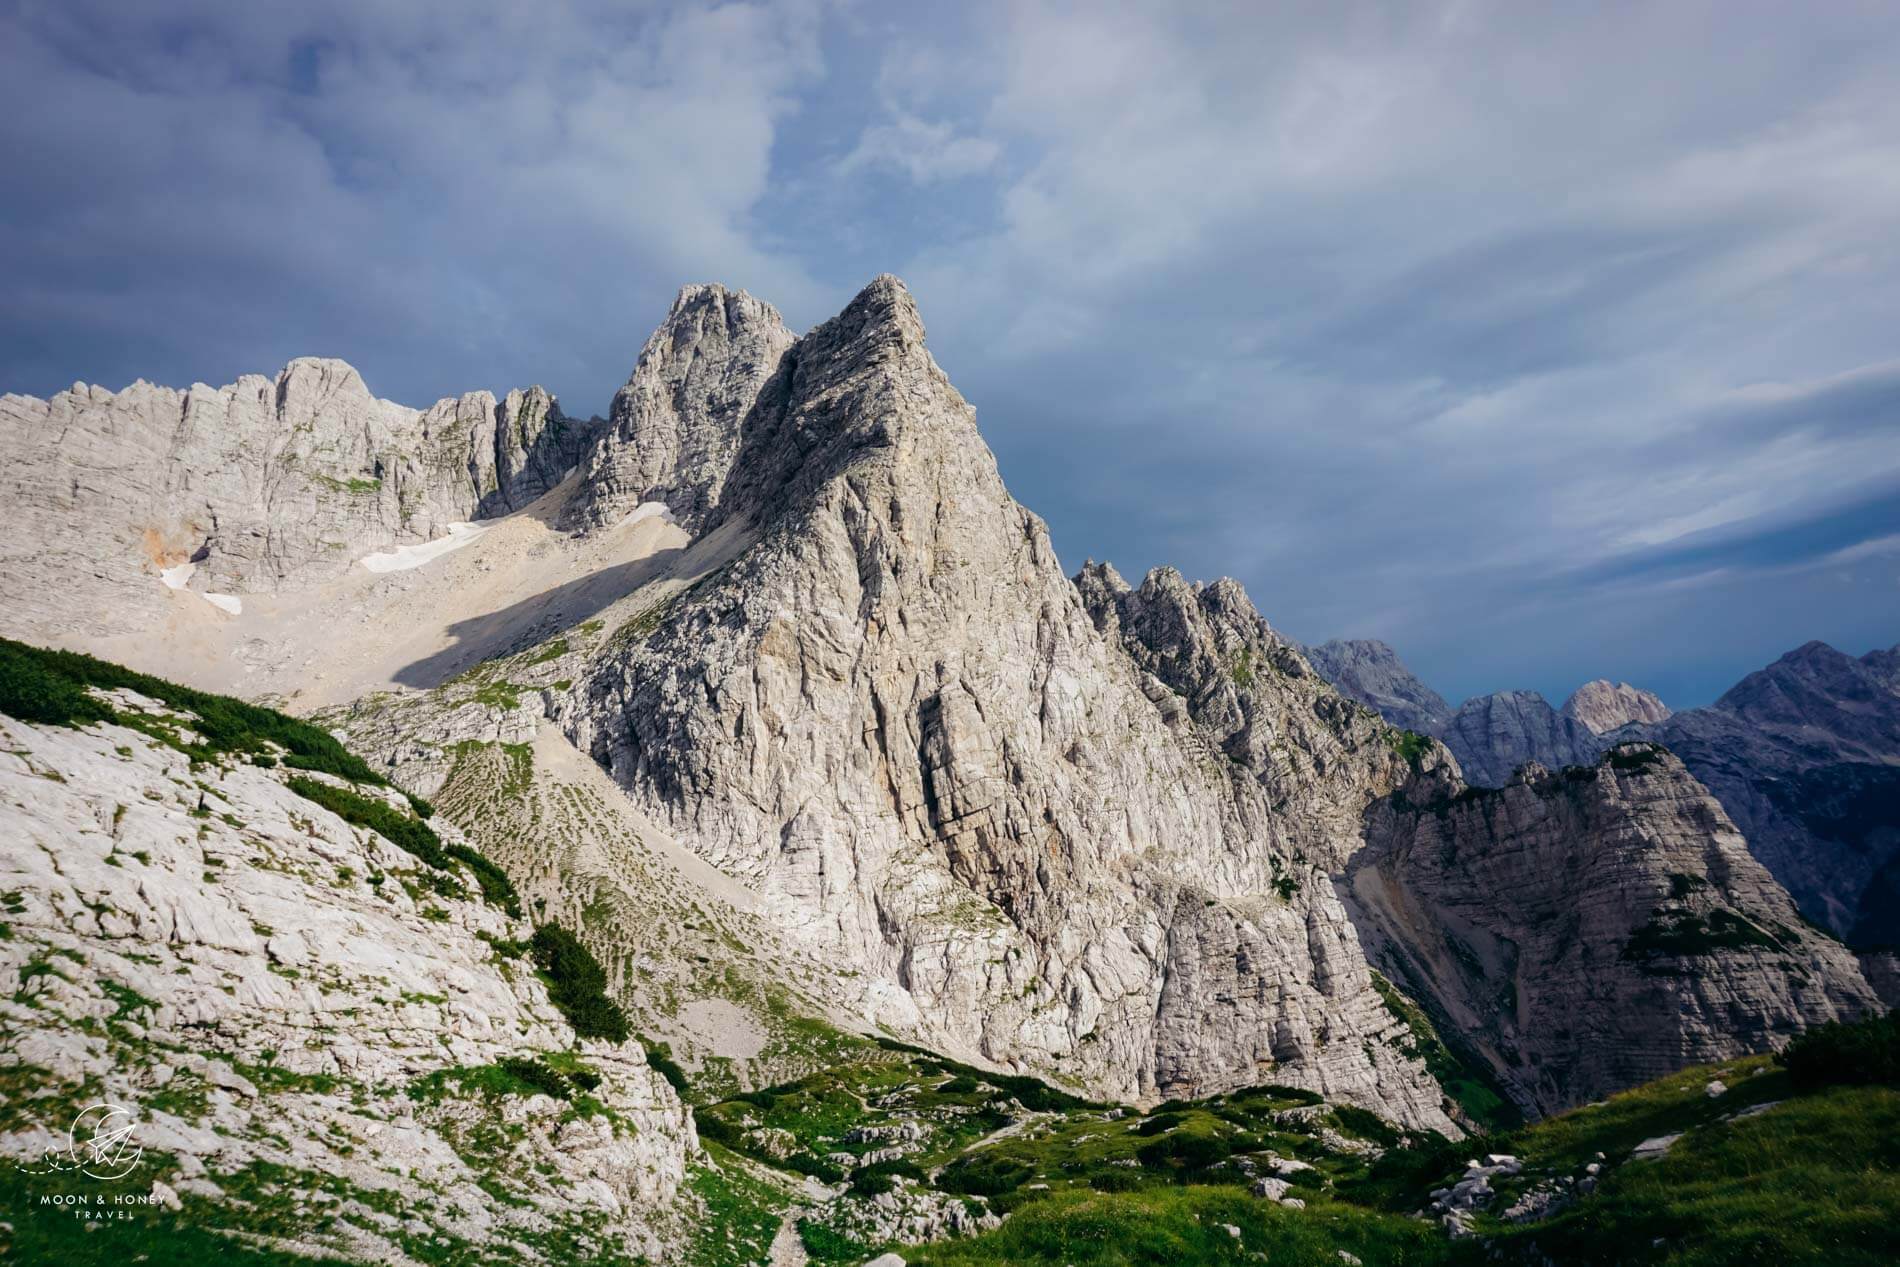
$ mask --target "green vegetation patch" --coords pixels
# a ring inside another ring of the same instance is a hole
[[[282,749],[284,765],[329,774],[354,782],[381,786],[386,781],[324,729],[264,707],[178,685],[79,653],[39,648],[0,638],[0,711],[27,722],[72,726],[109,721],[140,730],[202,761],[227,753],[269,758],[275,749]],[[160,719],[117,709],[88,691],[93,690],[126,689],[159,701],[174,711],[195,715],[196,741],[187,741]]]
[[[560,1009],[578,1036],[624,1042],[631,1030],[623,1010],[606,995],[607,977],[594,955],[572,934],[555,924],[543,924],[536,929],[529,946],[531,956],[547,982],[552,1001]]]
[[[1388,730],[1386,737],[1389,745],[1416,772],[1422,768],[1423,757],[1431,750],[1432,741],[1429,737],[1410,730]]]
[[[520,913],[518,900],[510,880],[500,867],[472,847],[459,843],[445,845],[433,829],[419,817],[403,814],[386,802],[310,778],[292,777],[285,783],[289,789],[338,815],[351,824],[368,828],[437,871],[450,872],[453,862],[462,862],[474,873],[485,900],[517,917]]]
[[[1883,1084],[1900,1087],[1900,1012],[1891,1011],[1883,1015],[1852,1022],[1832,1022],[1810,1029],[1794,1040],[1778,1058],[1797,1088],[1811,1089],[1832,1085]]]
[[[1340,1267],[1342,1249],[1364,1263],[1392,1267],[1419,1267],[1451,1261],[1452,1247],[1440,1230],[1414,1220],[1323,1202],[1299,1212],[1251,1197],[1239,1187],[1189,1188],[1109,1194],[1090,1192],[1063,1193],[1016,1213],[1000,1228],[977,1237],[903,1251],[906,1261],[919,1267],[995,1267],[1031,1264],[1067,1264],[1071,1267],[1181,1267],[1185,1264],[1252,1264],[1264,1261],[1283,1267]]]
[[[596,1090],[601,1083],[598,1075],[566,1053],[555,1053],[550,1058],[512,1057],[485,1066],[460,1066],[432,1072],[411,1085],[408,1093],[413,1100],[438,1102],[450,1094],[451,1088],[463,1094],[479,1094],[489,1099],[510,1095],[526,1097],[537,1093],[564,1100]]]
[[[1721,950],[1751,947],[1784,949],[1780,941],[1737,913],[1718,906],[1705,917],[1691,913],[1656,910],[1648,924],[1635,933],[1621,954],[1625,960],[1640,961],[1663,957],[1688,957],[1711,954]]]

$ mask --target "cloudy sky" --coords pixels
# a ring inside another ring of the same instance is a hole
[[[1293,637],[1382,636],[1448,697],[1529,686],[1557,701],[1590,676],[1632,679],[1687,707],[1810,637],[1859,653],[1900,639],[1900,8],[1889,3],[1393,4],[516,4],[490,0],[320,0],[291,7],[205,0],[0,0],[0,389],[46,395],[73,382],[225,382],[308,353],[350,359],[379,394],[414,405],[475,388],[545,382],[573,413],[601,412],[681,282],[718,279],[774,301],[796,328],[823,320],[880,270],[907,278],[939,359],[972,402],[1016,496],[1048,518],[1066,564],[1105,556],[1132,577],[1159,563],[1243,580],[1267,617]]]

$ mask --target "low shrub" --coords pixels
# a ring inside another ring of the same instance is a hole
[[[418,818],[406,815],[379,799],[307,777],[294,776],[285,783],[295,793],[327,809],[354,825],[369,828],[438,872],[450,872],[452,860],[465,864],[474,875],[485,900],[516,916],[520,914],[517,896],[508,876],[486,856],[464,843],[444,844],[434,830]],[[442,891],[444,896],[460,897],[460,890]]]
[[[1231,1151],[1228,1144],[1213,1137],[1189,1133],[1175,1133],[1140,1148],[1136,1155],[1142,1166],[1153,1171],[1172,1171],[1180,1173],[1201,1170],[1226,1158]]]
[[[1833,1022],[1817,1026],[1798,1037],[1776,1058],[1787,1070],[1795,1087],[1806,1090],[1835,1085],[1900,1084],[1900,1012],[1891,1012],[1853,1022]]]
[[[1184,1114],[1173,1112],[1156,1114],[1143,1120],[1137,1128],[1137,1134],[1144,1136],[1154,1136],[1162,1134],[1181,1124],[1186,1119]]]
[[[851,1176],[850,1189],[854,1194],[862,1196],[874,1196],[891,1190],[895,1185],[895,1180],[899,1175],[921,1183],[927,1179],[924,1171],[914,1163],[902,1158],[875,1163],[858,1169]]]
[[[688,1094],[688,1080],[683,1070],[671,1057],[669,1045],[652,1043],[642,1037],[641,1042],[645,1052],[648,1065],[661,1075],[683,1099]]]
[[[938,1177],[937,1186],[946,1191],[967,1195],[993,1197],[1014,1191],[1030,1178],[1033,1172],[1029,1164],[1010,1157],[979,1154],[973,1157],[966,1156],[943,1170]]]
[[[568,1099],[572,1089],[568,1077],[556,1071],[540,1061],[530,1058],[506,1058],[497,1063],[504,1072],[531,1090],[541,1092],[555,1098]]]
[[[784,1168],[813,1177],[826,1184],[838,1184],[844,1179],[844,1172],[836,1165],[811,1153],[803,1152],[793,1154],[781,1163]]]
[[[629,1038],[630,1030],[624,1011],[606,995],[607,977],[596,959],[578,939],[557,924],[545,924],[537,927],[530,943],[530,954],[548,982],[551,1000],[561,1010],[578,1036],[622,1042]]]

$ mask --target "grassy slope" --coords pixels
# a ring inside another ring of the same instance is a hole
[[[1309,1199],[1307,1211],[1287,1212],[1248,1197],[1237,1187],[1170,1186],[1129,1193],[1058,1192],[1024,1207],[1001,1229],[970,1240],[903,1251],[909,1262],[947,1267],[980,1264],[1064,1264],[1093,1267],[1258,1261],[1257,1251],[1276,1264],[1337,1263],[1342,1248],[1370,1263],[1474,1263],[1654,1264],[1672,1267],[1722,1267],[1736,1263],[1873,1265],[1900,1262],[1900,1088],[1833,1087],[1800,1095],[1766,1057],[1685,1071],[1610,1099],[1478,1144],[1395,1153],[1357,1179],[1342,1174],[1330,1199]],[[1598,1190],[1542,1223],[1512,1226],[1487,1216],[1478,1221],[1482,1241],[1449,1242],[1437,1228],[1401,1213],[1423,1207],[1430,1191],[1454,1178],[1469,1154],[1512,1151],[1526,1163],[1525,1175],[1498,1188],[1513,1193],[1554,1176],[1580,1174],[1601,1152],[1605,1171]],[[1630,1151],[1643,1140],[1678,1133],[1683,1136],[1661,1160],[1630,1162]],[[1732,1089],[1718,1098],[1703,1094],[1706,1082],[1719,1075]],[[1738,1112],[1764,1103],[1774,1106],[1747,1118]]]

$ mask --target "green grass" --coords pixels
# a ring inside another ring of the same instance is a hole
[[[1216,1180],[1218,1167],[1159,1182],[1147,1167],[1102,1192],[1072,1181],[1133,1142],[1216,1137],[1221,1124],[1246,1123],[1224,1142],[1245,1145],[1268,1128],[1256,1117],[1249,1125],[1231,1096],[1154,1113],[1126,1140],[1065,1125],[1041,1140],[1009,1140],[982,1151],[984,1171],[1020,1185],[1032,1174],[1051,1188],[1009,1205],[1015,1211],[1003,1227],[971,1240],[900,1251],[916,1267],[1007,1263],[1019,1267],[1251,1262],[1337,1264],[1340,1249],[1374,1263],[1654,1264],[1658,1267],[1724,1267],[1739,1264],[1865,1267],[1900,1261],[1900,1090],[1890,1086],[1831,1086],[1803,1096],[1767,1056],[1680,1072],[1609,1100],[1489,1138],[1393,1149],[1369,1168],[1299,1150],[1298,1141],[1280,1138],[1274,1149],[1318,1164],[1324,1177],[1298,1176],[1294,1187],[1309,1208],[1288,1212]],[[1544,1222],[1509,1226],[1495,1217],[1508,1198],[1478,1219],[1479,1239],[1451,1242],[1436,1226],[1410,1217],[1474,1155],[1511,1152],[1526,1163],[1522,1178],[1496,1181],[1508,1193],[1563,1175],[1576,1176],[1602,1153],[1600,1187]],[[1683,1136],[1660,1161],[1629,1161],[1638,1142],[1671,1133]],[[1703,1089],[1718,1076],[1730,1089],[1713,1099]],[[1773,1104],[1752,1117],[1737,1117],[1741,1110]],[[1220,1225],[1240,1228],[1238,1244]]]
[[[488,1099],[511,1095],[524,1097],[539,1093],[563,1100],[598,1089],[600,1077],[568,1053],[551,1053],[544,1058],[512,1057],[485,1066],[461,1066],[438,1070],[412,1083],[407,1092],[412,1099],[434,1103],[451,1095],[451,1088],[462,1094],[478,1094]]]
[[[688,1171],[688,1192],[700,1203],[702,1214],[692,1220],[691,1239],[682,1261],[695,1267],[750,1267],[765,1261],[780,1224],[780,1210],[788,1203],[780,1193],[755,1179],[717,1143],[708,1143],[707,1151],[714,1165],[695,1165]]]
[[[1162,1267],[1269,1262],[1277,1267],[1341,1267],[1340,1250],[1351,1252],[1368,1265],[1414,1267],[1451,1261],[1449,1245],[1441,1232],[1418,1222],[1322,1201],[1297,1212],[1252,1197],[1239,1187],[1165,1188],[1122,1194],[1064,1193],[1015,1213],[1002,1227],[978,1237],[902,1251],[906,1262],[918,1267],[1024,1267],[1029,1264],[1066,1264],[1070,1267]]]
[[[130,1207],[131,1218],[87,1223],[68,1209],[38,1206],[40,1194],[74,1188],[69,1184],[49,1189],[43,1182],[24,1175],[10,1162],[0,1165],[0,1205],[12,1234],[0,1230],[0,1262],[27,1264],[58,1264],[62,1267],[201,1267],[214,1262],[220,1267],[343,1267],[339,1258],[296,1255],[255,1247],[157,1206]],[[94,1194],[145,1192],[151,1183],[148,1176],[138,1183],[103,1184],[89,1181],[85,1187]],[[150,1176],[142,1165],[138,1174]]]
[[[1533,1247],[1560,1262],[1582,1264],[1649,1263],[1680,1267],[1727,1267],[1732,1264],[1825,1264],[1831,1267],[1872,1267],[1900,1261],[1900,1091],[1884,1088],[1835,1088],[1792,1100],[1760,1115],[1688,1134],[1661,1160],[1618,1166],[1595,1197],[1541,1227],[1510,1235],[1507,1242]]]

